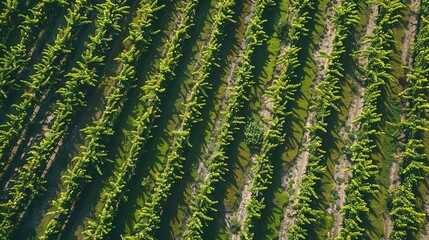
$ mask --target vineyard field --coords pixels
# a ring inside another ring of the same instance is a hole
[[[429,239],[429,0],[53,0],[5,0],[0,3],[0,239],[10,240],[97,239],[278,239],[282,240],[317,239],[353,239],[388,240]]]

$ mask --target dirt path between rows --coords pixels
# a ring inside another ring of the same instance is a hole
[[[198,178],[191,186],[193,196],[197,195],[198,191],[205,180],[208,176],[209,172],[207,167],[207,162],[210,158],[215,152],[215,150],[219,148],[217,138],[221,129],[221,126],[224,120],[221,116],[221,112],[227,108],[227,102],[229,98],[231,89],[235,86],[235,79],[234,77],[236,68],[242,59],[242,54],[244,50],[247,45],[245,38],[242,38],[239,51],[236,58],[232,61],[229,67],[229,73],[227,79],[227,84],[226,89],[224,94],[220,100],[220,106],[216,113],[216,117],[213,128],[212,133],[203,151],[204,151],[202,159],[204,160],[199,163],[198,174]],[[251,7],[250,12],[246,17],[244,23],[244,29],[247,29],[256,6],[256,4],[253,0]]]
[[[334,238],[339,236],[342,227],[344,215],[345,214],[339,211],[344,207],[346,196],[345,190],[348,185],[349,180],[352,176],[351,172],[345,172],[346,169],[351,166],[351,162],[343,152],[339,158],[339,163],[335,167],[335,173],[334,177],[335,185],[334,192],[338,193],[338,200],[327,210],[333,215],[334,225],[331,231],[331,237]],[[359,126],[353,123],[353,120],[357,118],[361,114],[364,103],[364,88],[362,84],[360,84],[350,105],[348,115],[345,123],[340,130],[340,134],[344,141],[349,143],[349,147],[346,144],[345,148],[348,148],[356,142],[356,141],[350,137],[356,132]],[[363,36],[369,36],[376,24],[376,17],[378,13],[378,6],[374,4],[370,7],[367,21],[368,23]],[[367,62],[367,58],[359,58],[358,62],[360,66],[364,66]],[[364,44],[361,48],[365,50],[369,48],[369,44]],[[360,82],[364,81],[363,77],[358,77]],[[346,126],[351,127],[346,131]]]
[[[338,196],[337,201],[326,211],[333,215],[334,225],[331,231],[331,237],[334,238],[339,236],[344,214],[339,210],[343,208],[345,201],[346,196],[345,191],[348,184],[349,180],[352,176],[351,172],[345,170],[351,166],[351,161],[347,158],[346,154],[342,153],[339,158],[339,164],[335,164],[335,172],[334,179],[335,185],[334,192],[336,192]],[[345,148],[349,148],[355,141],[351,139],[348,132],[346,131],[344,126],[350,126],[350,132],[353,133],[358,129],[358,125],[351,123],[355,118],[360,115],[362,110],[363,104],[363,89],[359,89],[350,106],[349,111],[346,122],[340,131],[340,135],[345,141],[349,141],[350,146],[345,146]]]
[[[309,154],[307,146],[310,140],[308,127],[312,125],[315,118],[315,110],[308,110],[308,114],[305,121],[305,128],[298,156],[295,161],[295,165],[291,167],[291,171],[283,176],[282,181],[282,188],[285,192],[288,189],[293,189],[293,193],[289,197],[289,201],[284,210],[284,217],[280,225],[279,238],[282,239],[287,239],[287,230],[294,224],[296,212],[292,207],[298,203],[298,196],[300,192],[300,185],[304,174],[305,174],[308,161],[308,156]],[[325,19],[326,29],[316,49],[313,53],[312,56],[315,61],[317,69],[317,75],[313,81],[311,88],[312,92],[316,86],[325,78],[328,65],[328,58],[321,56],[321,52],[330,53],[332,50],[333,45],[332,44],[335,36],[334,31],[334,25],[331,20],[334,15],[334,9],[341,4],[341,1],[337,1],[327,7]]]
[[[236,213],[237,218],[242,230],[244,227],[244,221],[247,216],[247,212],[246,208],[251,198],[252,191],[251,190],[255,175],[255,173],[252,169],[256,162],[256,154],[252,154],[250,160],[250,164],[246,166],[246,169],[244,175],[246,179],[241,196],[241,200],[238,209]],[[273,103],[267,95],[262,95],[260,99],[260,108],[259,113],[262,118],[263,127],[263,131],[266,133],[270,129],[268,119],[271,119],[273,116]],[[272,75],[271,81],[264,85],[264,93],[270,87],[279,76],[280,75],[282,68],[286,65],[280,61],[280,57],[282,53],[287,47],[282,44],[277,54],[276,61],[276,65]],[[240,239],[239,234],[235,234],[231,236],[233,240],[236,240]],[[227,212],[226,216],[226,220],[231,219],[233,214]]]
[[[406,27],[404,37],[402,41],[402,61],[404,65],[410,68],[412,67],[413,57],[411,53],[412,45],[415,40],[417,32],[418,20],[418,13],[420,6],[420,2],[415,0],[407,0],[407,6],[410,10],[410,14],[407,26]],[[389,190],[397,189],[400,186],[401,182],[399,174],[401,167],[402,163],[402,159],[395,157],[389,172],[389,177],[391,181],[389,186]],[[385,213],[383,217],[385,221],[384,228],[384,235],[387,240],[390,236],[393,230],[393,226],[392,219],[390,213]],[[400,154],[401,150],[399,146],[396,146],[396,157]],[[401,121],[404,121],[405,119],[404,113],[401,113]]]
[[[250,161],[248,165],[244,174],[245,178],[246,178],[242,193],[241,194],[241,200],[236,214],[237,218],[237,220],[239,223],[241,227],[242,230],[243,228],[245,218],[246,220],[247,214],[246,207],[251,198],[252,191],[251,190],[252,185],[255,175],[253,170],[252,172],[252,167],[253,167],[256,161],[256,155],[252,154]],[[239,240],[240,238],[239,234],[234,234],[231,239],[234,240]]]
[[[402,60],[404,65],[410,67],[411,67],[413,63],[413,56],[411,53],[412,48],[416,37],[418,25],[418,13],[420,9],[420,1],[414,0],[408,0],[407,3],[410,13],[408,24],[406,29],[405,30],[405,35],[402,44]]]

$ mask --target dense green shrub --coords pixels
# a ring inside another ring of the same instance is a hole
[[[274,27],[275,27],[275,31],[276,31],[280,40],[285,44],[287,44],[289,41],[289,31],[291,27],[291,24],[285,19],[279,19]]]
[[[238,220],[236,216],[233,216],[230,221],[230,228],[232,233],[235,234],[239,233],[240,229],[240,222],[239,224]]]
[[[251,150],[258,150],[260,149],[263,138],[263,130],[260,124],[252,120],[249,120],[246,125],[244,130],[245,140],[244,140]]]

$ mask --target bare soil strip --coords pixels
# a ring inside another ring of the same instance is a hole
[[[252,171],[253,164],[256,160],[256,157],[253,153],[250,160],[251,162],[246,169],[245,174],[246,178],[243,190],[241,194],[241,200],[237,213],[237,219],[242,229],[244,221],[246,219],[247,213],[246,208],[247,204],[250,200],[252,191],[250,189],[252,185],[255,176],[254,171]],[[232,236],[232,239],[240,239],[239,234],[237,234]]]
[[[239,51],[237,56],[231,63],[229,67],[229,74],[227,78],[227,84],[226,89],[224,94],[220,100],[220,106],[216,113],[216,117],[213,130],[211,131],[212,133],[204,149],[202,156],[203,161],[199,163],[198,174],[198,179],[193,183],[191,187],[192,191],[192,196],[196,195],[198,190],[208,176],[207,161],[217,148],[217,137],[219,133],[221,125],[223,121],[220,114],[223,111],[227,108],[227,101],[229,97],[231,89],[235,86],[234,75],[237,64],[242,61],[242,56],[243,51],[247,46],[245,39],[246,38],[242,38]],[[251,16],[253,15],[255,8],[256,4],[253,0],[251,4],[250,13],[246,17],[244,22],[245,30],[250,23]]]
[[[411,54],[412,46],[416,37],[418,24],[418,13],[420,6],[420,1],[412,0],[408,0],[407,4],[410,10],[409,13],[410,13],[407,26],[404,32],[405,32],[404,38],[402,40],[402,61],[404,65],[410,68],[412,67],[413,59],[413,55]],[[399,173],[402,162],[402,158],[395,158],[390,169],[389,176],[391,182],[389,186],[389,190],[397,189],[401,183]],[[385,222],[384,227],[384,235],[388,240],[393,230],[393,226],[391,214],[385,213],[383,217]],[[398,156],[401,150],[399,146],[396,146],[396,155]],[[404,113],[401,113],[401,121],[404,121],[405,119]]]
[[[255,175],[252,169],[256,160],[256,155],[252,153],[250,160],[250,164],[247,165],[244,175],[246,178],[241,196],[241,200],[236,214],[238,222],[240,223],[241,228],[243,228],[243,223],[247,216],[247,212],[246,207],[251,198],[251,187],[253,183]],[[263,95],[259,100],[260,104],[260,108],[259,113],[262,118],[264,132],[267,132],[269,129],[269,122],[265,120],[273,117],[272,109],[273,105],[272,101],[268,101],[267,97]],[[277,54],[276,61],[276,66],[270,81],[264,86],[264,90],[266,90],[273,84],[274,80],[278,78],[282,68],[284,67],[284,63],[279,62],[279,58],[283,50],[287,47],[283,44]],[[239,234],[232,235],[232,239],[240,239]],[[232,213],[227,213],[227,220],[232,217]]]
[[[312,125],[315,118],[315,111],[311,110],[308,110],[308,114],[306,118],[305,129],[301,144],[301,148],[295,162],[294,166],[291,167],[291,172],[285,173],[282,179],[282,188],[285,192],[289,189],[293,189],[293,193],[289,197],[289,201],[284,211],[284,217],[280,225],[279,238],[282,239],[287,239],[287,231],[294,223],[296,211],[292,208],[298,201],[297,197],[299,194],[302,177],[305,173],[308,160],[308,151],[307,146],[309,142],[309,132],[308,128]],[[312,56],[315,61],[318,73],[313,82],[311,89],[312,90],[325,78],[328,65],[328,59],[322,56],[321,57],[321,52],[330,53],[332,50],[332,45],[334,38],[334,25],[331,20],[334,15],[334,9],[341,4],[341,1],[337,1],[333,2],[330,2],[327,8],[325,17],[326,29],[320,42]]]
[[[339,163],[335,167],[335,171],[334,180],[336,185],[334,190],[338,195],[338,199],[335,204],[327,210],[333,215],[334,225],[331,231],[331,237],[334,238],[339,236],[343,221],[344,214],[340,212],[344,205],[346,195],[345,191],[348,181],[352,176],[351,172],[346,172],[345,169],[351,166],[351,162],[343,152],[339,158]],[[347,148],[354,144],[355,140],[348,134],[353,134],[358,128],[357,124],[353,124],[353,120],[361,114],[364,101],[363,96],[364,88],[362,84],[360,84],[350,105],[349,112],[346,122],[340,130],[340,134],[345,142],[348,142],[350,146],[344,146]],[[369,10],[366,30],[365,31],[364,36],[370,35],[376,23],[376,17],[378,13],[378,6],[374,4]],[[358,62],[360,66],[364,66],[367,62],[367,58],[359,58]],[[360,47],[364,50],[370,48],[368,43]],[[345,126],[350,126],[350,130],[346,130]],[[358,81],[362,82],[365,80],[361,78]]]

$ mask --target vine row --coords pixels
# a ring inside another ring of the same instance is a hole
[[[85,13],[91,10],[90,2],[84,0],[78,0],[68,11],[68,16],[66,16],[66,26],[59,30],[53,44],[48,45],[42,52],[42,61],[34,65],[35,72],[30,77],[29,81],[25,81],[28,90],[20,96],[20,102],[14,106],[15,112],[7,115],[7,122],[0,126],[0,174],[2,174],[7,163],[7,159],[13,146],[19,138],[23,130],[28,126],[31,117],[37,105],[41,103],[46,94],[50,91],[52,86],[59,82],[63,76],[65,60],[74,49],[78,35],[83,25],[90,23]]]
[[[309,224],[317,222],[324,213],[323,210],[314,209],[314,203],[318,198],[314,188],[317,183],[321,180],[321,175],[326,171],[326,167],[323,162],[326,157],[326,149],[322,149],[326,144],[323,139],[325,134],[329,131],[329,122],[325,121],[332,115],[332,112],[339,112],[341,83],[345,73],[343,60],[346,53],[346,42],[359,22],[357,5],[354,0],[343,0],[340,6],[334,9],[335,13],[332,22],[334,25],[334,37],[332,50],[328,57],[327,75],[315,89],[314,98],[309,109],[315,111],[315,118],[314,122],[309,128],[308,161],[305,175],[303,176],[298,197],[298,201],[293,207],[296,211],[296,218],[294,224],[288,231],[289,239],[307,239],[307,228]]]
[[[429,171],[428,160],[425,150],[423,139],[424,134],[429,132],[428,128],[429,124],[428,116],[429,114],[429,103],[428,99],[429,93],[429,66],[427,60],[429,56],[429,1],[421,0],[421,18],[420,25],[413,51],[415,55],[413,68],[410,74],[407,75],[407,88],[400,95],[407,103],[405,110],[406,114],[405,118],[399,125],[400,132],[404,136],[400,143],[402,148],[398,157],[403,160],[400,172],[401,184],[394,192],[392,203],[392,208],[390,213],[393,218],[393,228],[390,239],[394,240],[399,239],[409,239],[415,237],[419,228],[424,222],[426,217],[426,213],[417,207],[417,198],[415,193],[421,183],[426,177]]]
[[[77,67],[73,68],[70,73],[66,74],[66,78],[69,78],[63,87],[58,90],[60,98],[54,105],[54,109],[52,123],[46,130],[45,137],[38,144],[31,146],[29,153],[26,160],[27,164],[17,171],[19,176],[11,180],[13,185],[8,193],[9,201],[1,206],[4,209],[11,209],[9,219],[23,211],[30,200],[33,197],[42,191],[44,183],[43,172],[47,163],[53,155],[58,144],[65,134],[74,114],[80,107],[85,106],[85,101],[86,93],[90,87],[95,85],[98,79],[97,70],[103,65],[104,55],[108,48],[108,44],[112,38],[110,37],[111,31],[120,31],[120,27],[116,22],[123,18],[128,12],[123,0],[115,3],[108,0],[104,3],[101,3],[95,6],[98,11],[94,34],[89,37],[90,41],[86,45],[87,47],[82,55],[82,60],[77,62]]]
[[[231,0],[224,0],[217,5],[218,9],[216,14],[213,19],[214,23],[213,28],[208,43],[203,48],[200,61],[201,65],[192,75],[195,80],[194,84],[184,103],[184,111],[180,114],[181,120],[179,130],[174,132],[174,139],[168,154],[164,169],[159,178],[156,179],[155,187],[144,207],[137,212],[137,222],[134,224],[132,234],[125,237],[129,239],[153,239],[153,234],[159,227],[162,210],[167,198],[170,194],[176,180],[182,177],[182,173],[183,163],[186,159],[184,155],[187,146],[189,146],[189,136],[193,125],[199,121],[200,112],[205,104],[206,91],[211,88],[208,81],[211,73],[218,61],[217,56],[222,45],[218,42],[222,39],[225,24],[232,19],[233,12],[231,8],[236,4]]]
[[[102,204],[99,209],[101,210],[95,219],[90,221],[87,228],[83,233],[86,239],[103,239],[112,229],[112,221],[116,211],[116,207],[123,197],[124,193],[124,189],[134,171],[135,166],[139,159],[139,154],[142,147],[150,135],[154,120],[159,117],[161,110],[159,109],[161,102],[160,96],[165,90],[165,86],[168,80],[171,80],[174,76],[174,70],[182,56],[181,52],[185,41],[189,37],[188,33],[193,24],[193,16],[197,0],[187,2],[182,11],[184,15],[180,18],[180,22],[172,37],[168,41],[166,45],[167,49],[165,55],[160,61],[155,73],[146,82],[142,89],[144,92],[139,104],[143,106],[143,111],[132,123],[134,130],[130,131],[129,140],[124,155],[118,160],[119,166],[115,170],[113,179],[109,179],[107,188],[102,192],[101,197]]]
[[[242,228],[240,232],[243,239],[254,239],[254,228],[255,221],[261,217],[262,210],[265,208],[263,193],[271,183],[273,171],[273,167],[271,159],[274,152],[283,142],[285,137],[284,135],[285,117],[289,114],[287,107],[289,101],[294,99],[294,95],[299,85],[294,83],[297,76],[297,70],[301,65],[298,57],[302,50],[300,46],[301,42],[308,34],[309,30],[307,26],[310,20],[310,11],[314,10],[314,2],[306,0],[294,0],[290,2],[292,9],[293,15],[291,19],[291,27],[287,34],[288,45],[282,49],[278,60],[283,66],[279,76],[274,79],[272,85],[268,88],[264,98],[266,100],[265,105],[272,105],[272,115],[263,120],[268,121],[268,129],[263,136],[260,152],[255,158],[256,162],[252,169],[255,176],[250,187],[251,194],[246,206],[246,214]]]
[[[390,75],[391,65],[389,62],[389,55],[392,51],[391,47],[394,42],[392,29],[394,24],[397,23],[401,16],[398,11],[404,7],[403,3],[399,0],[377,0],[379,11],[377,18],[377,24],[373,29],[373,34],[363,43],[369,43],[370,47],[366,50],[360,51],[369,60],[363,68],[365,80],[364,101],[362,112],[354,121],[359,127],[356,133],[356,143],[350,147],[352,165],[348,170],[352,172],[353,176],[349,182],[345,190],[346,194],[345,204],[341,211],[345,213],[343,224],[340,234],[336,239],[357,239],[362,236],[365,230],[363,226],[362,216],[369,211],[367,197],[379,191],[380,185],[375,182],[375,176],[379,173],[379,169],[372,159],[372,155],[377,147],[376,140],[377,136],[384,133],[380,129],[381,118],[382,116],[378,104],[381,100],[381,88],[393,77]]]
[[[261,25],[267,21],[263,19],[264,10],[275,2],[268,0],[255,0],[255,10],[251,17],[250,22],[245,31],[245,37],[246,47],[240,55],[242,62],[236,72],[235,79],[235,86],[231,87],[226,109],[220,113],[223,121],[220,127],[220,134],[215,138],[218,143],[213,155],[208,160],[208,168],[209,172],[207,176],[195,197],[191,199],[190,207],[192,214],[187,223],[187,230],[184,234],[185,239],[201,239],[206,225],[207,227],[207,221],[213,220],[209,216],[210,212],[216,211],[214,205],[218,202],[213,199],[211,193],[214,191],[216,182],[222,181],[226,170],[226,162],[227,156],[226,151],[228,147],[234,139],[234,134],[244,122],[242,118],[239,114],[247,98],[247,93],[251,84],[252,72],[254,67],[250,61],[257,46],[262,44],[266,39],[266,34]]]
[[[19,87],[17,76],[25,69],[27,64],[30,60],[29,52],[31,47],[33,46],[40,32],[47,27],[56,11],[67,4],[64,0],[43,0],[30,9],[28,15],[23,16],[24,20],[18,27],[20,30],[20,40],[16,45],[9,47],[5,47],[4,55],[1,56],[0,61],[0,103],[10,97],[10,91]]]

